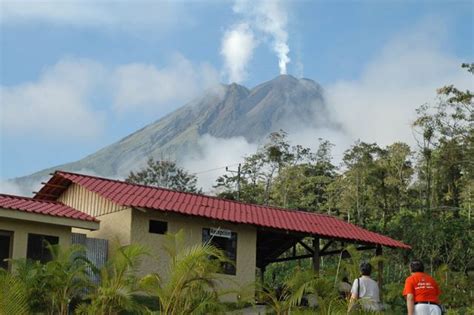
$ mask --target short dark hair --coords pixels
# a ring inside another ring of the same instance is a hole
[[[422,262],[423,261],[417,260],[412,260],[410,264],[410,268],[411,272],[424,272],[424,266]]]
[[[372,267],[370,263],[366,262],[362,262],[360,265],[360,270],[361,274],[366,276],[370,276],[370,275],[372,271]]]

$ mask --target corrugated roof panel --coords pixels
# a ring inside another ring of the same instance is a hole
[[[0,208],[6,209],[52,216],[76,219],[87,221],[99,222],[95,218],[61,203],[61,202],[40,200],[26,197],[16,196],[4,194],[0,194]]]

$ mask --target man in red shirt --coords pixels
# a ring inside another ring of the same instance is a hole
[[[442,313],[439,301],[439,296],[441,293],[437,283],[433,278],[424,272],[424,266],[422,262],[418,260],[414,260],[410,264],[411,275],[406,279],[403,294],[406,298],[407,304],[408,315],[441,315]]]

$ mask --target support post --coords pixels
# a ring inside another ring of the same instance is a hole
[[[313,269],[319,276],[320,266],[320,238],[318,237],[314,237],[313,240],[312,244],[313,246],[313,255],[312,257]]]
[[[383,261],[379,261],[378,264],[378,281],[380,296],[380,300],[382,303],[383,299]],[[376,256],[382,256],[383,252],[381,244],[376,247]]]

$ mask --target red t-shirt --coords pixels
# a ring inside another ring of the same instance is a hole
[[[439,296],[441,292],[435,280],[430,276],[422,272],[417,272],[410,275],[405,282],[405,286],[403,291],[403,295],[405,296],[410,293],[414,295],[414,302],[430,302],[439,303]]]

